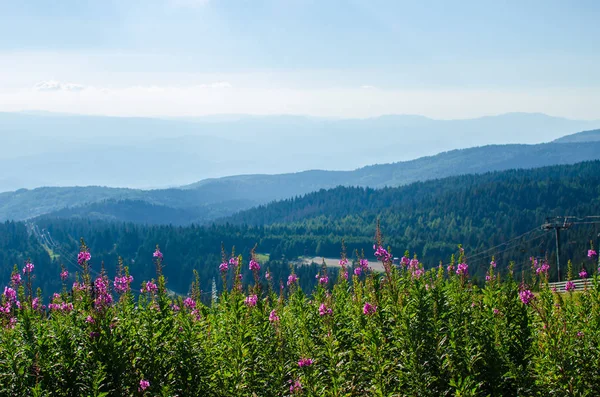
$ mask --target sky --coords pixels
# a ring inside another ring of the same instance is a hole
[[[373,117],[385,114],[415,114],[444,119],[467,118],[511,112],[538,112],[575,119],[600,119],[600,2],[593,0],[443,1],[355,0],[0,0],[0,111],[41,110],[59,112],[127,116],[177,117],[217,114],[297,114],[338,118]]]

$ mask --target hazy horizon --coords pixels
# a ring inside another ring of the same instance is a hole
[[[434,119],[457,119],[512,112],[544,113],[574,119],[600,119],[600,76],[597,72],[600,56],[596,48],[600,35],[600,6],[596,1],[573,4],[554,1],[510,2],[483,4],[475,0],[451,4],[441,1],[425,4],[403,1],[349,0],[341,3],[310,0],[240,2],[232,0],[164,0],[90,1],[64,0],[57,4],[38,0],[0,3],[0,111],[32,110],[118,116],[191,117],[214,114],[287,114],[332,117],[370,117],[385,114],[421,114]]]

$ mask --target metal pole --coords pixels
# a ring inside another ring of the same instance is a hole
[[[560,264],[560,228],[556,226],[555,230],[556,240],[556,253],[557,267],[558,279],[559,283],[561,281]]]

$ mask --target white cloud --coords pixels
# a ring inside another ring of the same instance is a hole
[[[49,92],[58,91],[62,91],[75,92],[84,90],[86,87],[82,85],[78,84],[70,83],[63,83],[59,81],[53,80],[46,81],[40,82],[34,85],[33,89],[36,91],[51,91]]]
[[[364,89],[375,89],[376,87],[372,85],[362,85],[361,88]]]

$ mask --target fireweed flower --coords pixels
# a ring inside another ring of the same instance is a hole
[[[95,321],[92,316],[88,315],[85,321],[88,323],[93,324],[95,323]]]
[[[244,301],[244,303],[249,307],[253,307],[257,305],[258,299],[257,295],[251,295],[247,297],[246,297]]]
[[[369,263],[367,259],[361,259],[359,262],[359,264],[362,270],[365,271],[369,268],[368,267]]]
[[[451,263],[449,266],[448,264],[447,271],[449,274],[453,272],[454,271],[454,267]]]
[[[582,269],[580,273],[579,271],[579,277],[582,279],[584,279],[588,277],[588,275],[585,269]]]
[[[269,321],[272,323],[275,323],[280,321],[280,319],[275,309],[273,309],[270,313],[269,317]]]
[[[222,273],[224,273],[228,271],[228,263],[226,262],[224,262],[219,265],[219,271]]]
[[[140,392],[145,390],[150,386],[150,382],[147,380],[141,380],[139,384],[139,390]]]
[[[528,305],[531,301],[535,299],[535,295],[529,290],[524,290],[519,293],[519,297],[523,304]]]
[[[7,301],[11,302],[12,303],[16,302],[17,296],[17,295],[16,291],[12,288],[8,287],[5,287],[3,295],[6,297]]]
[[[189,297],[187,297],[184,301],[184,307],[189,308],[187,309],[192,309],[192,310],[196,308],[196,301]]]
[[[409,265],[411,261],[408,257],[404,256],[403,256],[400,261],[400,262],[403,266],[407,266]]]
[[[303,367],[308,367],[312,365],[313,364],[313,360],[309,358],[301,358],[298,362],[298,366],[302,368]]]
[[[333,313],[332,309],[327,307],[324,303],[322,303],[319,308],[319,315],[321,316],[330,315]]]
[[[239,263],[238,258],[234,257],[229,260],[229,265],[235,267],[237,267]]]
[[[24,270],[22,270],[24,274],[28,274],[32,273],[34,269],[34,265],[31,263],[27,263],[23,269]]]
[[[34,310],[38,310],[40,307],[39,302],[39,298],[37,297],[32,300],[32,309]]]
[[[22,281],[21,275],[18,273],[16,273],[11,276],[11,280],[14,286],[18,286],[21,285]]]
[[[124,293],[129,291],[130,287],[130,284],[133,280],[133,278],[130,274],[129,276],[115,277],[113,285],[116,292],[120,294]]]
[[[249,269],[252,271],[260,271],[260,264],[256,261],[253,259],[251,259],[249,265]]]
[[[376,247],[375,255],[378,260],[382,262],[390,262],[391,258],[391,254],[385,249],[381,246],[378,247],[374,246],[374,250]]]
[[[290,379],[290,393],[293,394],[300,393],[302,390],[302,386],[299,380],[296,379],[296,380],[292,382]]]
[[[595,250],[591,249],[589,249],[587,255],[589,259],[593,258],[597,256],[597,252]]]
[[[141,290],[141,293],[148,293],[155,294],[158,290],[158,288],[156,284],[150,281],[147,281],[143,286]]]
[[[493,310],[493,314],[496,315],[497,315],[501,312],[497,309],[495,307]]]
[[[574,291],[576,288],[575,284],[571,281],[567,281],[567,283],[565,285],[565,291],[570,292],[570,291]]]
[[[60,277],[62,281],[64,281],[68,278],[69,274],[70,273],[66,270],[64,270],[60,273]]]
[[[356,276],[360,276],[362,272],[362,271],[361,267],[358,267],[354,269],[354,273]]]
[[[577,337],[579,338],[583,338],[584,334],[582,331],[578,331],[577,333]]]
[[[290,286],[294,284],[298,281],[298,277],[294,274],[288,275],[287,286]]]
[[[112,296],[108,290],[108,284],[107,280],[99,276],[94,282],[95,292],[96,297],[94,301],[95,306],[97,309],[101,309],[110,306],[113,300]]]
[[[327,275],[320,277],[317,274],[319,284],[325,285],[329,283],[329,279]]]
[[[265,274],[265,278],[266,280],[270,280],[271,279],[271,275],[269,271],[268,270]]]
[[[86,251],[83,251],[78,254],[78,256],[77,261],[79,265],[83,265],[84,262],[87,262],[91,260],[91,255],[90,253]]]
[[[490,263],[490,265],[494,268],[496,268],[497,265],[495,261],[493,259]]]
[[[163,255],[161,251],[157,248],[156,249],[154,253],[153,252],[153,257],[158,259],[161,260],[163,259]]]
[[[459,275],[467,275],[468,273],[468,265],[465,263],[459,263],[457,267],[456,274]]]
[[[366,302],[363,308],[363,314],[366,315],[371,315],[375,314],[376,310],[377,310],[377,306],[373,305],[368,302]]]

